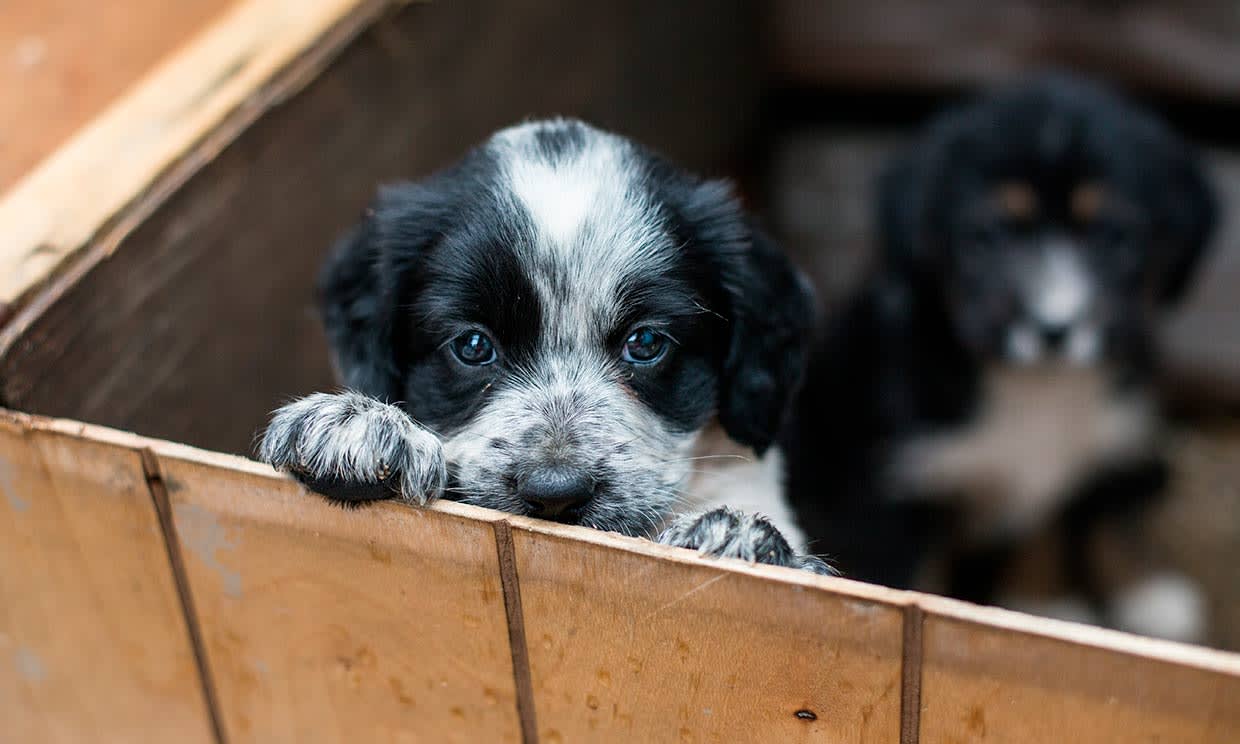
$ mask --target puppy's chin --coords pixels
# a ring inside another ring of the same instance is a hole
[[[445,493],[446,499],[514,514],[534,517],[563,524],[577,525],[631,536],[652,537],[663,527],[679,497],[680,486],[668,486],[661,483],[667,476],[651,472],[646,480],[653,487],[639,492],[611,492],[599,494],[582,508],[552,516],[542,516],[518,497],[503,489],[497,489],[488,484],[464,484],[454,479]]]
[[[1004,336],[1004,342],[1001,355],[1004,362],[1018,366],[1051,365],[1078,367],[1094,366],[1100,362],[1103,352],[1101,334],[1096,327],[1088,325],[1078,325],[1071,328],[1061,340],[1053,344],[1048,343],[1032,324],[1018,323],[1008,328]]]

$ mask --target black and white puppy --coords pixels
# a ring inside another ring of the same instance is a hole
[[[727,184],[693,177],[628,140],[569,119],[530,123],[502,130],[451,168],[422,182],[384,188],[363,220],[343,238],[321,274],[321,307],[336,366],[349,392],[313,395],[278,410],[264,436],[259,456],[334,499],[349,502],[391,497],[422,504],[436,497],[633,535],[663,534],[663,541],[711,553],[826,571],[824,563],[794,551],[773,523],[694,496],[690,485],[699,433],[716,419],[731,438],[761,455],[778,433],[809,334],[812,299],[799,273],[745,216]],[[683,507],[692,505],[714,510],[670,520]]]
[[[790,500],[807,535],[850,577],[901,587],[921,586],[932,569],[946,593],[980,602],[992,602],[1007,562],[1033,532],[1063,528],[1065,565],[1082,606],[1107,623],[1151,634],[1194,639],[1200,632],[1200,598],[1190,581],[1152,568],[1122,596],[1108,596],[1087,553],[1099,529],[1150,504],[1168,478],[1158,444],[1157,406],[1151,391],[1151,319],[1184,294],[1216,222],[1214,198],[1192,151],[1152,115],[1089,83],[1051,76],[985,98],[938,117],[882,177],[876,206],[882,253],[877,270],[830,326],[816,351],[784,440]]]

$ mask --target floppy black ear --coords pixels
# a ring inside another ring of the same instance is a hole
[[[350,229],[337,243],[321,271],[318,285],[320,310],[338,376],[347,387],[382,400],[391,400],[396,393],[397,372],[391,340],[391,308],[395,301],[385,293],[379,272],[382,263],[373,207],[364,220]]]
[[[381,400],[396,401],[403,395],[400,386],[402,357],[401,338],[393,318],[403,293],[399,282],[408,274],[409,264],[438,233],[428,195],[433,191],[413,183],[383,187],[361,221],[339,239],[320,272],[318,290],[320,310],[337,372],[345,386]]]
[[[1153,197],[1161,201],[1160,218],[1156,227],[1156,237],[1162,256],[1157,288],[1157,300],[1164,305],[1170,305],[1182,299],[1212,239],[1218,218],[1218,207],[1214,191],[1202,166],[1186,145],[1176,142],[1169,159],[1165,180],[1157,185],[1158,191]]]
[[[749,220],[747,242],[737,268],[728,282],[731,295],[730,342],[720,387],[719,420],[730,437],[762,454],[777,436],[793,393],[799,381],[808,344],[812,336],[815,313],[814,295],[809,281],[768,237]]]

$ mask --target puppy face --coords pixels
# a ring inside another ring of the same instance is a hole
[[[724,184],[693,179],[630,142],[575,121],[532,123],[502,131],[453,168],[421,184],[387,188],[329,263],[322,281],[323,310],[338,365],[348,386],[402,404],[416,420],[441,436],[449,466],[451,499],[638,535],[651,529],[670,511],[690,470],[689,451],[701,426],[717,414],[732,437],[759,450],[771,442],[797,372],[811,311],[803,283],[787,261],[751,228]]]
[[[1021,363],[1048,361],[1089,363],[1130,353],[1144,335],[1148,310],[1179,297],[1204,247],[1214,221],[1214,204],[1203,176],[1186,147],[1149,116],[1096,88],[1063,79],[1049,79],[1004,93],[947,116],[932,126],[913,161],[888,174],[883,199],[904,203],[888,207],[889,228],[902,233],[888,237],[888,250],[938,285],[961,341],[978,355]]]

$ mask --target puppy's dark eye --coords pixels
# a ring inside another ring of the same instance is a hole
[[[474,366],[480,366],[492,363],[497,358],[493,343],[490,338],[480,331],[472,330],[459,335],[451,343],[451,348],[456,357],[464,364]]]
[[[633,331],[626,340],[622,350],[622,359],[628,363],[640,365],[648,365],[656,363],[666,354],[670,342],[666,335],[647,327],[642,327]]]

